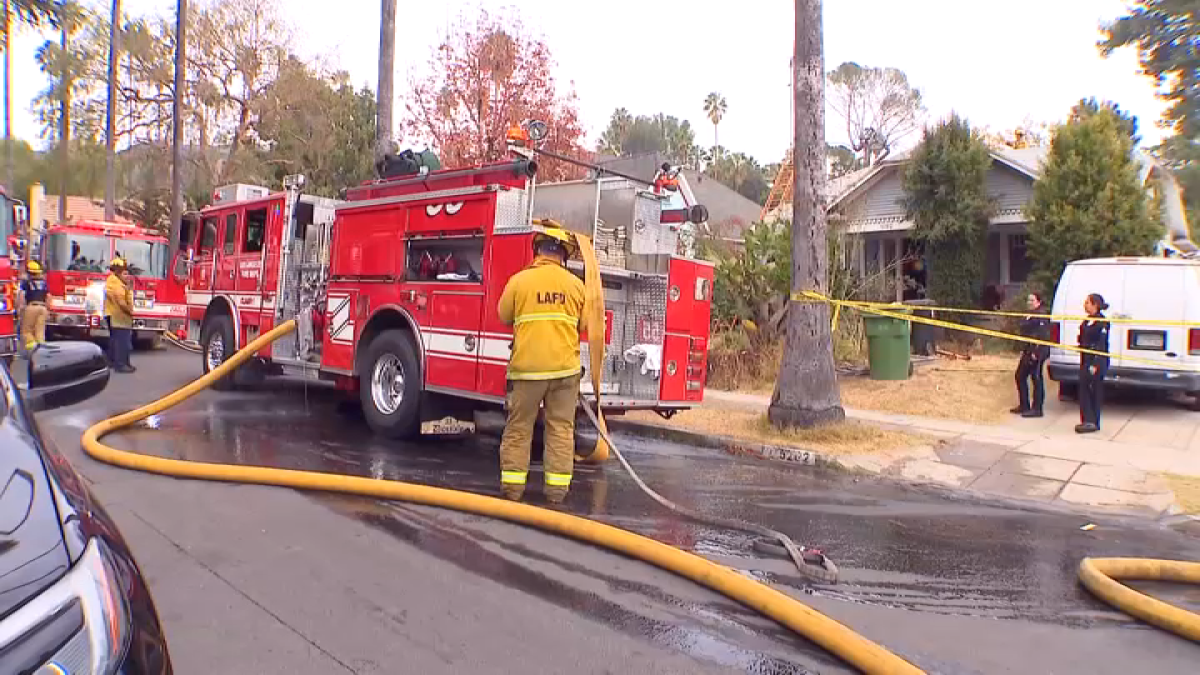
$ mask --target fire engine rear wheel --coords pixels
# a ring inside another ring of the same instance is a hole
[[[220,365],[232,355],[234,344],[234,329],[231,317],[224,315],[214,315],[205,320],[201,336],[203,372],[206,374]],[[230,390],[234,388],[234,378],[232,374],[223,378],[213,385],[213,389],[220,390]]]
[[[371,429],[385,438],[410,439],[420,434],[420,402],[421,376],[416,347],[408,333],[400,330],[389,330],[380,334],[367,345],[359,376],[360,398],[364,414]]]

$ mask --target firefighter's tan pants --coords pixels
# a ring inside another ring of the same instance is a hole
[[[556,502],[564,499],[569,489],[573,471],[574,453],[574,431],[576,404],[579,392],[580,374],[569,377],[549,380],[509,380],[506,400],[507,420],[500,447],[501,477],[503,495],[510,499],[520,499],[526,484],[529,466],[532,437],[540,406],[544,404],[544,455],[545,495],[548,500]]]
[[[48,313],[46,305],[40,302],[31,302],[24,308],[21,319],[21,339],[25,350],[33,350],[37,345],[45,343],[46,320]]]

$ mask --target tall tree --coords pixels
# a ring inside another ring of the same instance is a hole
[[[725,98],[717,92],[712,92],[705,97],[704,104],[704,111],[714,128],[714,147],[720,147],[718,132],[719,123],[721,122],[727,110],[727,103]]]
[[[1122,128],[1130,138],[1134,146],[1142,140],[1138,132],[1138,118],[1130,112],[1122,110],[1118,104],[1112,101],[1101,101],[1093,97],[1080,100],[1072,109],[1067,121],[1078,121],[1084,118],[1098,113],[1101,109],[1105,109],[1113,113]]]
[[[827,284],[827,226],[824,200],[826,177],[822,0],[795,0],[794,85],[794,147],[795,169],[792,230],[792,292],[824,291]],[[844,419],[833,357],[829,306],[823,303],[792,302],[788,311],[784,358],[768,412],[769,420],[778,427],[808,427]]]
[[[1117,49],[1129,46],[1136,46],[1143,72],[1155,78],[1162,96],[1173,104],[1166,113],[1166,118],[1177,133],[1190,138],[1200,137],[1200,47],[1200,11],[1195,0],[1136,0],[1125,16],[1103,27],[1105,38],[1098,43],[1102,53],[1107,56]]]
[[[913,235],[924,244],[929,267],[928,293],[938,304],[963,307],[978,307],[984,278],[987,232],[994,205],[987,192],[987,175],[992,163],[990,151],[980,135],[963,119],[953,113],[950,118],[924,132],[922,141],[912,156],[904,175],[905,204],[907,216],[914,224]]]
[[[377,84],[377,105],[376,142],[375,154],[377,159],[388,153],[393,152],[394,117],[393,112],[395,98],[394,91],[396,20],[396,0],[382,0],[380,34],[380,42]]]
[[[185,72],[187,65],[188,0],[177,0],[176,17],[172,97],[172,123],[171,202],[169,238],[172,250],[179,245],[184,207],[183,179],[184,103]]]
[[[1138,163],[1130,155],[1132,143],[1127,127],[1112,110],[1102,110],[1067,123],[1056,129],[1041,177],[1037,182],[1029,209],[1029,248],[1034,266],[1033,280],[1048,291],[1054,289],[1067,262],[1085,258],[1149,254],[1166,233],[1164,227],[1150,211],[1145,189],[1140,180]]]
[[[736,191],[743,196],[759,204],[764,204],[770,188],[763,169],[754,158],[743,153],[730,153],[718,147],[713,149],[712,156],[704,171],[704,175],[708,176]]]
[[[560,93],[552,73],[551,51],[544,41],[529,34],[515,15],[492,15],[483,10],[472,20],[463,15],[458,26],[436,49],[425,75],[414,78],[405,104],[406,116],[403,125],[411,137],[435,145],[447,166],[466,166],[507,157],[506,133],[512,126],[530,118],[546,122],[549,131],[540,147],[560,155],[579,156],[586,153],[581,145],[583,135],[574,92]],[[539,176],[547,181],[583,176],[583,170],[564,162],[549,160],[540,162]]]
[[[261,160],[269,169],[268,177],[274,183],[282,180],[285,175],[303,172],[307,178],[306,191],[335,198],[340,189],[372,178],[374,174],[373,150],[376,144],[376,96],[370,89],[354,90],[345,71],[326,75],[314,72],[295,57],[284,65],[279,77],[267,92],[266,101],[259,113],[258,133],[269,149],[261,153]]]
[[[897,68],[866,67],[848,61],[829,73],[828,77],[831,87],[830,106],[843,119],[848,140],[854,152],[859,153],[864,164],[869,166],[883,160],[890,154],[896,143],[919,128],[925,110],[921,92],[911,85],[905,73]]]
[[[688,121],[663,114],[633,116],[625,108],[618,108],[613,112],[608,125],[597,143],[597,152],[625,157],[657,152],[667,156],[668,161],[676,164],[691,165],[699,158],[699,149],[696,145],[694,132]]]
[[[110,221],[114,220],[116,213],[116,147],[117,83],[119,64],[119,43],[122,23],[121,0],[112,0],[110,23],[110,38],[108,66],[108,83],[106,101],[106,172],[105,195],[105,220]]]

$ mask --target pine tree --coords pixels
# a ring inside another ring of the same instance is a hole
[[[1138,165],[1131,155],[1132,144],[1124,122],[1110,110],[1102,109],[1096,113],[1078,118],[1056,129],[1042,175],[1035,185],[1034,196],[1030,205],[1029,250],[1034,263],[1033,282],[1049,292],[1054,289],[1067,262],[1080,259],[1126,255],[1147,255],[1164,235],[1163,226],[1152,213],[1144,187],[1139,179]]]
[[[913,236],[924,244],[929,268],[928,295],[939,304],[963,307],[978,307],[985,264],[987,232],[993,207],[985,182],[993,160],[981,135],[972,128],[966,120],[952,114],[950,118],[925,131],[921,144],[916,149],[904,175],[905,203],[908,218],[914,223]]]

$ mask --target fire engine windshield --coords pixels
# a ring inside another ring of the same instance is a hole
[[[101,235],[93,235],[62,233],[55,233],[47,237],[45,246],[48,269],[100,273],[107,272],[110,261],[110,239]]]
[[[116,244],[116,255],[126,261],[130,274],[134,276],[166,279],[170,264],[169,247],[166,243],[137,240],[118,240]]]

